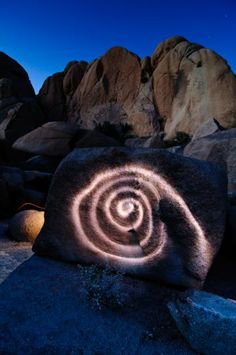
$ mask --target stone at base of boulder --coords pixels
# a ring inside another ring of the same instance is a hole
[[[186,339],[193,349],[201,353],[206,354],[222,355],[224,353],[228,355],[232,355],[235,354],[236,348],[236,302],[232,300],[223,298],[206,292],[198,291],[192,291],[187,293],[174,303],[169,303],[168,307],[171,314],[176,323],[177,327]]]
[[[10,220],[9,225],[9,231],[12,238],[17,241],[26,241],[33,242],[37,237],[44,223],[44,212],[40,211],[32,210],[27,210],[19,212]]]

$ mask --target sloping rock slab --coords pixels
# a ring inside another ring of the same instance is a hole
[[[221,355],[223,354],[232,355],[236,353],[236,302],[229,299],[226,299],[206,292],[198,291],[194,291],[189,293],[184,297],[169,305],[170,312],[175,321],[178,328],[187,340],[193,349],[203,354],[210,354]]]
[[[78,125],[65,122],[56,122],[49,122],[39,127],[27,134],[21,137],[14,143],[13,148],[23,151],[39,155],[54,156],[64,156],[68,154],[71,150],[70,143],[73,138],[80,130]]]
[[[184,155],[190,157],[202,160],[206,160],[218,165],[225,166],[228,174],[228,190],[229,194],[236,194],[236,134],[236,128],[232,128],[232,129],[220,131],[213,134],[193,140],[185,147],[184,151]]]
[[[202,285],[215,254],[219,249],[224,231],[226,196],[226,178],[224,172],[211,164],[179,156],[157,149],[101,148],[99,149],[77,149],[65,158],[56,172],[50,189],[46,207],[45,224],[33,247],[34,251],[39,254],[73,262],[96,263],[113,267],[137,276],[162,280],[173,284],[198,287]]]

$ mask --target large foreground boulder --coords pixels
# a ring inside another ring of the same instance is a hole
[[[160,280],[179,285],[200,287],[204,281],[213,259],[221,244],[224,230],[226,202],[226,178],[224,172],[211,164],[179,156],[157,149],[99,148],[95,149],[77,149],[65,158],[56,172],[48,196],[45,217],[45,224],[33,247],[34,251],[40,255],[48,256],[67,261],[107,265],[137,276]]]
[[[198,291],[194,291],[189,293],[184,297],[169,305],[170,312],[175,321],[178,328],[192,347],[193,349],[202,354],[210,354],[221,355],[224,353],[228,355],[234,355],[236,351],[236,302],[232,300],[226,299],[206,292]]]

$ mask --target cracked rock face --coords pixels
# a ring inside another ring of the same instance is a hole
[[[203,283],[213,259],[221,244],[224,230],[226,202],[226,180],[224,172],[210,164],[182,157],[156,149],[134,149],[118,148],[77,149],[64,159],[56,173],[48,195],[45,216],[45,224],[33,247],[34,251],[38,254],[73,262],[95,263],[109,266],[137,276],[152,279],[159,279],[176,285],[200,287]]]
[[[173,37],[160,44],[155,51],[152,57],[152,62],[156,67],[153,73],[153,89],[155,102],[162,119],[167,140],[175,137],[177,131],[181,131],[193,135],[200,125],[211,118],[215,118],[223,127],[228,128],[235,127],[236,121],[236,79],[226,61],[214,52],[199,45],[190,42],[181,37]]]

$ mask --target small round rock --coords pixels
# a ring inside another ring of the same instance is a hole
[[[25,210],[15,214],[13,218],[10,220],[9,225],[9,231],[12,238],[17,241],[26,242],[33,242],[37,237],[44,223],[44,212],[42,211],[30,210]]]

